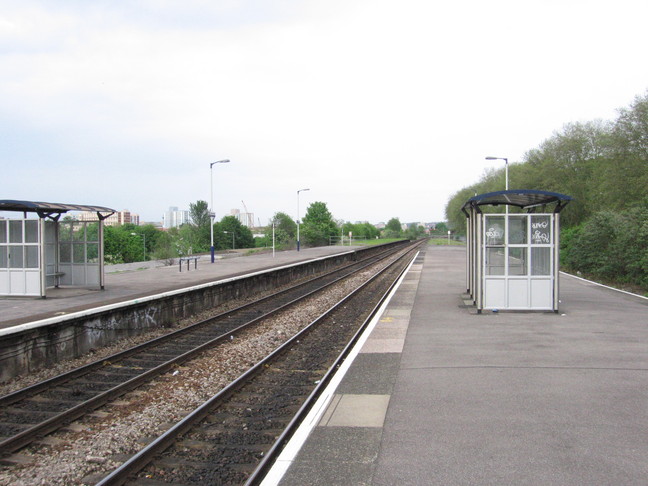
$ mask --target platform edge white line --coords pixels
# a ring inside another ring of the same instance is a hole
[[[595,281],[590,280],[562,271],[560,273],[566,276],[572,277],[572,278],[596,285],[604,288],[626,294],[631,296],[636,297],[643,299],[648,300],[648,297],[613,287],[605,285]]]
[[[334,395],[336,390],[373,330],[381,318],[391,300],[414,263],[419,253],[418,251],[407,268],[363,333],[326,388],[279,456],[270,470],[261,483],[261,486],[277,486],[289,468],[323,414]]]

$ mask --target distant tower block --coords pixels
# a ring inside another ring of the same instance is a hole
[[[242,212],[238,209],[230,209],[230,215],[235,217],[241,224],[249,228],[254,227],[254,214],[247,212]]]

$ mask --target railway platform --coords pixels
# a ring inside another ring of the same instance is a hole
[[[45,299],[32,297],[14,297],[0,298],[0,331],[14,326],[102,306],[193,286],[222,279],[244,275],[249,273],[350,251],[358,247],[338,246],[329,246],[276,252],[268,251],[247,255],[242,251],[220,255],[212,265],[209,255],[200,256],[196,262],[191,261],[188,269],[186,263],[180,266],[177,261],[170,266],[160,262],[137,262],[129,264],[106,266],[106,281],[104,290],[73,287],[48,288]]]
[[[489,484],[542,485],[646,484],[648,468],[648,300],[562,274],[559,313],[486,312],[479,314],[462,300],[465,295],[465,248],[428,246],[424,256],[418,257],[380,316],[374,320],[346,371],[341,370],[338,385],[332,384],[265,479],[263,485],[458,485]]]

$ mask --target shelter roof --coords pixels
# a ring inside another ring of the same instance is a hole
[[[99,219],[103,220],[115,212],[115,210],[110,208],[100,206],[72,204],[39,202],[33,201],[7,200],[0,200],[0,211],[35,212],[42,218],[49,217],[53,219],[57,219],[63,213],[70,211],[83,211],[96,212]]]
[[[551,204],[556,204],[554,212],[559,212],[572,200],[571,196],[553,192],[536,190],[505,190],[476,195],[468,200],[461,208],[467,214],[467,208],[473,207],[477,209],[481,206],[488,205],[496,206],[501,205],[508,205],[518,207],[532,211],[534,208]]]

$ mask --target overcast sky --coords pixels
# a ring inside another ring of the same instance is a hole
[[[453,0],[143,0],[130,2],[70,0],[0,0],[0,73],[1,184],[0,198],[100,205],[139,213],[143,221],[159,221],[170,205],[188,210],[190,202],[210,199],[210,162],[229,158],[232,163],[213,166],[214,207],[218,219],[244,204],[263,225],[278,210],[297,216],[297,189],[308,188],[299,198],[301,216],[312,201],[324,201],[336,219],[377,223],[397,216],[403,222],[443,221],[445,203],[454,192],[477,181],[487,167],[502,167],[504,162],[483,160],[488,154],[517,161],[568,122],[615,119],[617,111],[648,90],[647,34],[648,4],[645,0]]]

